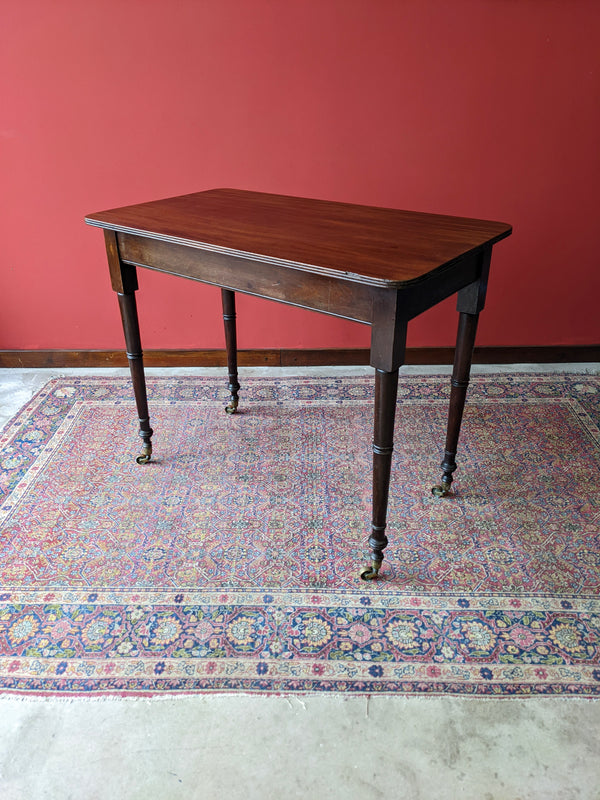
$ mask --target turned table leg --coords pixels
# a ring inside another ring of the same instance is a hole
[[[137,276],[135,266],[122,262],[120,257],[119,246],[115,232],[110,230],[105,230],[104,235],[112,287],[117,294],[125,338],[128,358],[139,420],[139,434],[143,441],[143,452],[136,460],[140,465],[150,462],[152,451],[151,437],[153,433],[149,420],[145,379],[135,292],[138,288]]]
[[[469,380],[472,357],[479,314],[460,313],[453,370],[451,381],[451,390],[444,458],[441,464],[443,475],[441,484],[433,487],[431,491],[437,497],[447,496],[450,492],[453,479],[453,473],[456,469],[456,456],[459,437]]]
[[[377,578],[383,559],[383,551],[388,542],[385,532],[387,522],[387,511],[394,436],[394,426],[398,379],[398,369],[389,372],[376,368],[375,377],[374,428],[373,449],[373,488],[372,529],[369,541],[372,563],[362,568],[359,576],[366,580]]]
[[[140,427],[139,434],[143,441],[143,453],[136,458],[137,464],[145,464],[150,461],[152,452],[151,438],[153,433],[149,420],[148,405],[138,318],[135,294],[131,293],[118,293],[118,297],[126,343],[127,353],[132,380]]]
[[[240,387],[238,379],[237,354],[236,318],[235,301],[235,294],[233,290],[221,289],[227,358],[230,398],[225,410],[229,415],[235,413],[238,407],[238,395]]]
[[[479,274],[477,280],[460,290],[457,297],[457,310],[459,314],[459,320],[453,370],[451,381],[451,391],[444,457],[441,466],[443,473],[441,484],[433,487],[431,491],[437,497],[447,496],[450,492],[453,479],[453,473],[456,469],[456,455],[464,408],[469,381],[471,365],[479,316],[485,304],[491,255],[491,247],[486,247],[479,255]]]

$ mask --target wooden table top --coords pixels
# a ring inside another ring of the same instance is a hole
[[[89,224],[112,230],[251,259],[388,288],[400,288],[477,249],[495,243],[511,234],[511,226],[505,223],[382,208],[231,189],[216,189],[90,214],[85,219]]]

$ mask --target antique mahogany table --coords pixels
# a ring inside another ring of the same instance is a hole
[[[370,363],[375,369],[372,530],[368,541],[373,562],[361,570],[361,578],[377,578],[388,540],[385,535],[399,366],[403,364],[408,321],[457,291],[459,322],[450,394],[450,405],[441,483],[431,491],[440,497],[450,492],[479,313],[484,306],[492,245],[511,234],[511,226],[502,223],[228,189],[217,189],[90,214],[85,222],[103,228],[112,285],[118,295],[144,452],[136,461],[147,464],[153,453],[135,292],[138,288],[136,267],[143,267],[221,287],[229,379],[230,399],[225,411],[233,414],[238,406],[238,391],[235,292],[241,292],[371,325]]]

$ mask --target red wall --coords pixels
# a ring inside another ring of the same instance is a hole
[[[487,308],[480,325],[480,345],[586,344],[600,342],[598,231],[600,227],[600,3],[596,0],[213,0],[5,0],[0,12],[1,271],[0,349],[53,348],[118,348],[123,343],[115,300],[109,286],[101,232],[83,225],[86,212],[219,186],[227,186],[502,220],[514,224],[514,235],[495,249]],[[223,347],[217,290],[141,270],[139,301],[145,348]],[[250,298],[239,300],[240,347],[348,347],[368,345],[368,328]],[[412,323],[410,346],[442,346],[454,343],[454,305],[451,300]]]

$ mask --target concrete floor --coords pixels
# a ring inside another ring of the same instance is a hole
[[[0,695],[0,800],[171,800],[202,798],[276,800],[287,798],[370,798],[497,800],[600,800],[600,702],[572,698],[500,699],[386,697],[350,698],[339,696],[266,697],[226,695],[172,699],[83,700],[23,699]],[[0,427],[51,376],[69,374],[121,374],[123,370],[0,370]],[[600,364],[539,366],[532,365],[480,368],[476,371],[551,371],[600,372]],[[405,372],[448,372],[444,369],[404,368]],[[174,374],[165,370],[148,370],[148,374]],[[365,372],[340,368],[340,374]],[[261,374],[262,370],[243,370],[244,374]]]

